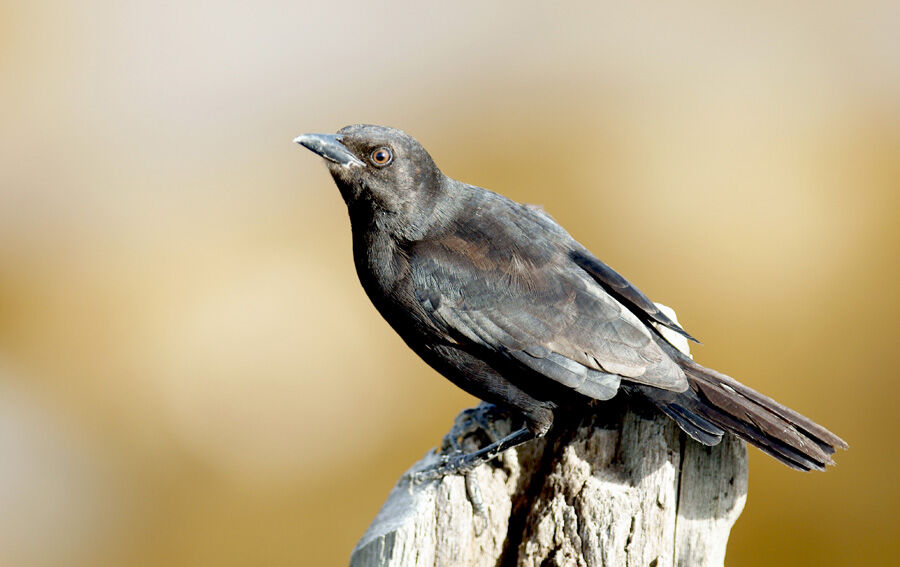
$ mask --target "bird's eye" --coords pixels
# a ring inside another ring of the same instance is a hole
[[[371,153],[370,157],[370,161],[375,165],[379,167],[383,167],[391,163],[393,156],[390,148],[383,147],[375,150]]]

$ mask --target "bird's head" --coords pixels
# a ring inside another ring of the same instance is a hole
[[[351,212],[372,215],[382,212],[401,215],[411,219],[425,212],[441,190],[443,176],[426,150],[413,138],[401,130],[377,125],[353,125],[342,128],[335,134],[303,134],[294,140],[323,158]]]

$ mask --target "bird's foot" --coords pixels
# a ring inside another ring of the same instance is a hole
[[[480,534],[488,523],[487,511],[477,477],[476,469],[495,458],[506,450],[532,439],[534,434],[523,428],[503,437],[496,427],[497,423],[507,416],[503,411],[491,404],[483,403],[476,407],[466,410],[458,417],[450,431],[444,438],[438,460],[423,469],[410,471],[405,476],[410,484],[410,489],[416,485],[439,480],[446,476],[458,474],[464,476],[467,497],[472,507],[474,517],[476,534]],[[505,422],[499,430],[507,429]],[[472,450],[486,443],[481,449]]]
[[[499,436],[495,426],[498,421],[508,417],[507,413],[496,406],[488,403],[482,403],[477,406],[462,411],[454,423],[451,429],[443,439],[441,449],[442,453],[451,452],[470,452],[485,444],[496,442]]]
[[[470,473],[479,466],[493,459],[506,450],[526,442],[534,438],[534,434],[527,429],[522,428],[501,439],[496,441],[477,451],[469,453],[464,453],[457,451],[449,455],[445,454],[441,456],[439,461],[424,469],[407,473],[410,480],[415,484],[440,479],[447,475]]]
[[[415,483],[421,483],[439,479],[448,475],[470,473],[477,467],[496,456],[496,453],[484,459],[485,451],[497,445],[501,436],[496,430],[497,422],[507,417],[507,413],[491,403],[482,402],[477,406],[463,410],[457,418],[450,430],[443,438],[439,452],[439,461],[422,470],[408,473],[410,480]]]

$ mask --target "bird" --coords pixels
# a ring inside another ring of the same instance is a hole
[[[702,366],[673,345],[663,328],[698,342],[641,291],[576,240],[540,207],[518,203],[497,193],[447,177],[420,143],[400,129],[356,123],[331,134],[302,134],[293,140],[323,158],[349,212],[354,265],[363,289],[379,313],[419,357],[458,387],[518,418],[521,428],[477,451],[445,458],[419,476],[426,479],[467,472],[507,450],[545,435],[562,416],[596,411],[597,403],[619,397],[645,400],[676,423],[690,438],[708,447],[718,444],[726,434],[735,435],[795,470],[825,470],[837,448],[849,448],[845,441],[821,425],[724,374]]]

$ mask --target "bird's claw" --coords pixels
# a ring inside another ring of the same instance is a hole
[[[450,449],[465,452],[471,451],[484,442],[475,439],[480,436],[489,443],[495,442],[498,437],[495,427],[497,420],[506,417],[505,412],[493,404],[482,403],[477,406],[463,410],[457,418],[448,434],[444,436],[441,447],[444,450]],[[464,445],[471,445],[465,448]]]

